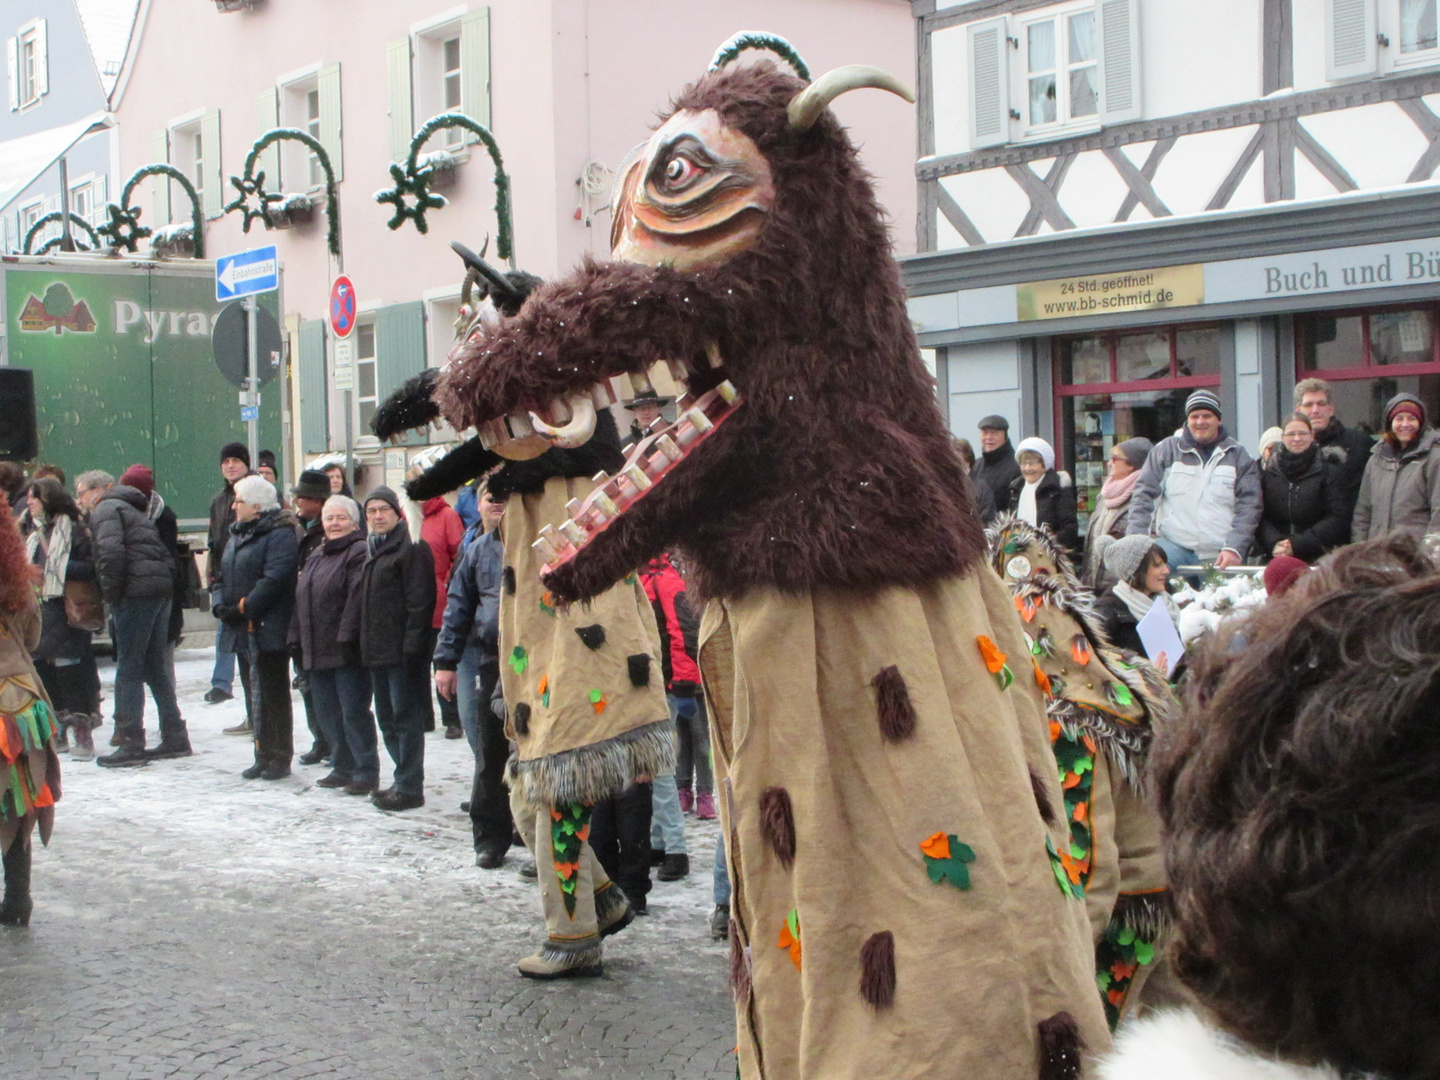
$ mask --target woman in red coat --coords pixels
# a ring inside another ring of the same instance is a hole
[[[442,623],[451,569],[458,560],[465,529],[461,518],[443,497],[435,497],[424,502],[420,536],[429,546],[433,555],[436,586],[436,601],[430,650],[432,656]],[[464,736],[456,699],[440,697],[440,707],[446,738],[455,740]],[[426,730],[433,730],[433,712],[432,719]]]

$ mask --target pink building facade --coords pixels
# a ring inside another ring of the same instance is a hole
[[[274,243],[284,267],[283,306],[288,346],[286,472],[345,445],[347,397],[334,389],[334,344],[325,323],[330,282],[341,267],[355,281],[361,315],[355,339],[356,384],[348,405],[356,458],[365,468],[362,486],[399,479],[410,451],[385,453],[365,428],[370,412],[402,379],[442,360],[452,341],[462,267],[447,245],[453,238],[478,251],[489,236],[489,258],[497,264],[494,167],[484,147],[439,131],[423,149],[448,153],[447,207],[429,210],[426,235],[409,223],[389,230],[390,207],[373,200],[423,121],[444,111],[461,111],[491,128],[511,178],[515,266],[544,277],[566,272],[585,254],[605,255],[609,238],[608,180],[675,92],[704,71],[716,47],[740,29],[761,28],[791,39],[816,74],[843,63],[874,63],[913,83],[915,29],[907,0],[749,0],[721,5],[663,3],[658,0],[497,0],[487,5],[430,0],[400,5],[369,0],[224,0],[145,0],[112,101],[119,132],[116,186],[144,164],[165,159],[194,180],[203,209],[207,257]],[[914,252],[916,121],[911,106],[879,93],[847,95],[835,108],[862,148],[893,222],[897,255]],[[240,213],[223,214],[255,139],[276,125],[299,128],[314,135],[328,152],[337,180],[341,258],[327,252],[323,173],[304,146],[287,142],[262,156],[266,189],[291,196],[290,225],[267,232],[257,220],[245,234]],[[135,190],[145,224],[189,222],[190,202],[177,183],[146,182]]]

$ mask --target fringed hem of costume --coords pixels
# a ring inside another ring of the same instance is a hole
[[[1153,735],[1149,725],[1136,725],[1106,711],[1067,698],[1055,698],[1047,706],[1048,716],[1060,725],[1067,736],[1077,739],[1083,734],[1093,737],[1118,773],[1134,791],[1144,794],[1144,770]]]
[[[1144,894],[1122,894],[1118,899],[1110,922],[1096,948],[1097,980],[1107,1020],[1113,1032],[1116,1028],[1139,969],[1155,962],[1157,940],[1169,921],[1168,891]]]
[[[17,837],[28,834],[32,822],[38,824],[42,843],[47,845],[53,831],[54,805],[59,797],[59,763],[51,741],[58,728],[56,716],[46,701],[24,683],[14,679],[4,680],[7,699],[14,699],[23,688],[28,703],[11,711],[0,710],[0,850],[7,850]]]
[[[555,806],[577,803],[590,803],[622,792],[633,784],[638,776],[660,775],[675,769],[677,736],[673,723],[667,719],[644,725],[595,744],[576,748],[529,761],[513,760],[512,783],[526,800],[533,804]]]
[[[585,842],[588,838],[591,807],[581,803],[568,803],[552,807],[550,811],[553,866],[562,890],[563,903],[570,918],[574,919],[576,906],[576,890],[579,879],[580,862]]]

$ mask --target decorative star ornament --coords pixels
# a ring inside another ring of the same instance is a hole
[[[390,173],[395,185],[375,192],[375,202],[392,204],[395,209],[387,225],[392,231],[400,228],[407,219],[413,221],[418,231],[423,234],[428,233],[427,210],[444,208],[448,201],[444,196],[430,191],[429,185],[433,175],[433,167],[426,165],[411,172],[397,163],[391,163]],[[407,195],[414,201],[407,204]]]
[[[116,249],[123,248],[132,253],[138,250],[139,241],[152,236],[152,230],[138,223],[141,211],[138,206],[123,208],[110,202],[106,207],[109,219],[106,224],[98,228],[96,232],[109,240]]]

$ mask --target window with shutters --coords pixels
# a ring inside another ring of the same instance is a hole
[[[20,27],[16,36],[7,40],[7,61],[10,110],[24,110],[39,104],[43,96],[48,93],[48,70],[47,21],[41,18],[31,20]]]
[[[1388,48],[1382,47],[1391,67],[1398,69],[1440,63],[1440,0],[1388,0],[1382,6],[1380,21],[1380,34],[1391,43]]]
[[[280,126],[296,128],[318,139],[320,126],[318,73],[280,85]],[[298,142],[288,140],[281,143],[281,168],[287,189],[296,192],[316,191],[324,185],[323,171],[316,155]]]
[[[156,138],[155,147],[164,150],[165,160],[188,178],[195,188],[204,215],[208,220],[220,216],[225,199],[221,171],[218,109],[188,114],[171,121],[165,132]],[[191,206],[176,183],[169,186],[169,219],[171,223],[188,223],[191,219]],[[165,209],[162,203],[156,210]]]
[[[298,129],[311,136],[325,148],[337,183],[343,179],[340,68],[339,63],[321,67],[317,65],[280,78],[274,90],[262,93],[260,103],[262,127],[281,127]],[[267,178],[278,165],[281,189],[291,193],[321,194],[326,184],[325,171],[317,154],[296,140],[285,140],[267,149],[258,167],[266,168]],[[273,189],[273,182],[267,180],[267,188]]]
[[[490,125],[489,8],[456,9],[412,26],[409,42],[410,71],[390,70],[393,143],[398,143],[402,130],[411,133],[432,116],[447,112],[460,112],[485,125]],[[428,147],[454,150],[476,138],[463,129],[453,128],[440,132]],[[392,51],[403,49],[404,42],[391,45]]]
[[[355,343],[355,431],[359,439],[370,438],[370,422],[378,406],[378,390],[375,321],[370,318],[358,321],[353,335]]]
[[[171,163],[190,180],[203,199],[206,182],[205,157],[206,150],[199,117],[195,120],[170,128],[170,141]],[[182,200],[177,200],[172,212],[182,215],[182,220],[189,220],[190,207],[178,205]]]
[[[1020,64],[1024,87],[1017,100],[1024,102],[1023,124],[1027,135],[1049,134],[1059,128],[1092,127],[1099,123],[1099,76],[1096,43],[1096,18],[1094,2],[1047,9],[1018,19]]]

